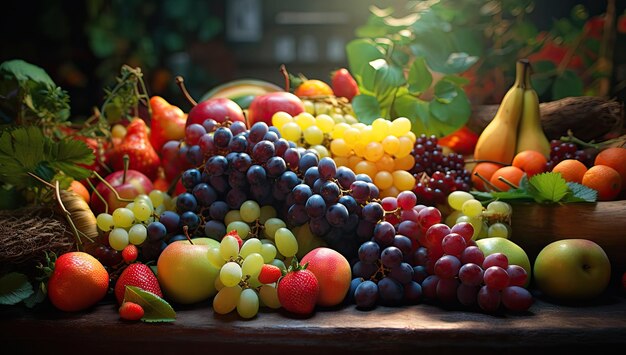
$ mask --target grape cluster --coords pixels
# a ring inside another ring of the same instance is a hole
[[[552,168],[562,161],[568,159],[574,159],[580,161],[588,167],[593,166],[593,161],[591,155],[587,151],[578,148],[578,146],[574,143],[568,142],[564,142],[560,140],[550,140],[550,152],[548,161],[546,164],[546,171],[552,171]]]
[[[512,208],[510,204],[506,202],[497,200],[489,202],[486,207],[470,193],[465,191],[454,191],[448,195],[447,202],[452,211],[445,219],[445,223],[450,226],[460,222],[467,222],[471,224],[474,230],[473,240],[490,237],[495,237],[510,238],[512,233],[511,224]]]
[[[453,152],[446,154],[443,153],[443,148],[439,146],[437,137],[433,135],[429,136],[423,134],[416,138],[415,144],[412,151],[415,163],[410,171],[416,178],[416,183],[413,190],[418,196],[420,203],[431,205],[435,205],[444,204],[447,196],[454,191],[470,191],[471,174],[465,168],[465,164],[463,155]]]

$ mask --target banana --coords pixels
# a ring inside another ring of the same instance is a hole
[[[528,61],[523,59],[516,62],[516,78],[514,84],[507,92],[503,98],[499,107],[493,119],[485,128],[480,135],[476,144],[474,154],[474,159],[479,160],[487,160],[499,162],[505,164],[511,164],[516,151],[517,143],[517,135],[519,123],[523,110],[523,103],[526,73],[529,65]]]
[[[522,115],[520,119],[517,137],[517,142],[516,153],[526,150],[534,150],[539,152],[549,159],[550,151],[550,144],[542,127],[539,103],[539,98],[530,81],[530,69],[526,73]]]

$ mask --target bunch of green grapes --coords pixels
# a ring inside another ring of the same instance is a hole
[[[335,125],[335,122],[332,117],[326,114],[320,114],[315,116],[305,111],[297,115],[293,116],[283,111],[279,111],[272,116],[272,125],[279,130],[281,137],[293,142],[300,147],[315,149],[319,154],[320,158],[330,156],[329,147],[331,137],[331,133]]]
[[[472,238],[475,240],[490,237],[495,237],[510,238],[512,233],[510,224],[512,212],[512,206],[508,203],[499,200],[491,201],[485,206],[469,192],[457,190],[450,193],[447,198],[448,204],[453,211],[447,216],[445,221],[448,226],[452,226],[457,223],[462,222],[469,222],[474,228],[474,234]]]

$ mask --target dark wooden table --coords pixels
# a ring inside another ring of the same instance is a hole
[[[577,306],[552,303],[538,296],[529,311],[521,314],[506,313],[490,315],[475,311],[452,310],[429,304],[401,307],[379,307],[371,311],[359,311],[352,305],[317,311],[313,316],[306,318],[295,318],[281,311],[264,310],[252,320],[242,320],[234,313],[224,316],[214,314],[208,303],[184,307],[175,307],[178,319],[171,323],[124,322],[119,319],[114,303],[104,302],[88,311],[72,314],[59,312],[48,308],[36,311],[14,306],[0,308],[0,343],[3,349],[12,349],[11,353],[147,354],[151,353],[202,354],[230,353],[237,354],[252,350],[254,353],[289,354],[384,353],[441,354],[445,353],[466,354],[470,353],[515,354],[560,353],[571,350],[590,351],[595,354],[600,350],[612,348],[621,354],[626,346],[626,296],[616,287],[614,292],[608,292],[595,302]]]

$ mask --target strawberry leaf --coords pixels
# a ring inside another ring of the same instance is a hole
[[[567,184],[572,194],[569,194],[565,197],[563,202],[597,202],[597,191],[581,184],[576,183],[572,182],[568,182]]]
[[[124,302],[128,301],[136,303],[142,306],[144,310],[144,316],[141,320],[145,322],[172,322],[176,319],[176,314],[173,308],[162,298],[151,292],[143,290],[135,286],[127,285],[124,297]]]
[[[544,173],[538,174],[530,178],[528,190],[535,200],[540,203],[545,202],[560,202],[568,193],[569,189],[566,181],[557,173],[550,172],[548,173]]]
[[[26,275],[16,272],[12,272],[0,278],[0,304],[7,305],[14,305],[30,297],[35,292]]]

